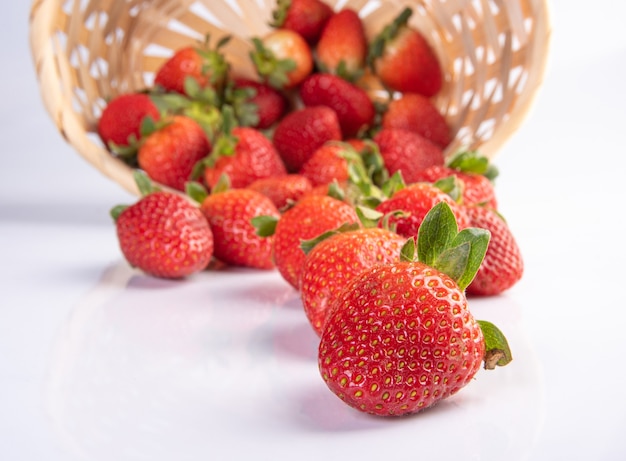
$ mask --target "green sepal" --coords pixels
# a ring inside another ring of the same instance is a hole
[[[277,0],[275,9],[272,12],[272,21],[268,25],[273,28],[281,28],[283,25],[287,17],[289,8],[291,5],[291,0]]]
[[[264,82],[277,89],[282,89],[288,83],[289,79],[287,74],[295,69],[297,65],[293,59],[278,59],[271,50],[265,47],[261,39],[255,37],[251,39],[255,50],[250,52],[250,57],[258,75]]]
[[[335,180],[328,185],[327,195],[333,198],[342,201],[346,200],[345,199],[345,195],[344,191],[341,187],[336,180]]]
[[[449,248],[451,244],[458,232],[458,225],[454,213],[448,204],[444,202],[439,202],[428,212],[420,226],[418,232],[418,255],[419,261],[432,267],[435,267],[439,255]]]
[[[256,230],[256,234],[261,237],[269,237],[274,235],[275,231],[279,218],[272,216],[266,215],[262,215],[251,218],[251,223]]]
[[[391,197],[397,192],[405,188],[406,184],[402,176],[401,171],[397,171],[380,187],[385,197]]]
[[[301,240],[300,247],[306,255],[316,246],[316,245],[325,240],[331,237],[342,233],[354,231],[360,228],[359,223],[345,223],[337,228],[325,232],[311,239]]]
[[[410,237],[401,248],[400,256],[400,260],[404,262],[415,262],[416,260],[417,247],[415,239],[416,238]]]
[[[488,370],[492,370],[497,366],[505,366],[513,360],[511,351],[507,339],[500,329],[492,323],[484,320],[477,320],[483,334],[485,345],[484,368]]]
[[[116,205],[118,206],[114,206],[110,211],[110,214],[114,221],[118,221],[117,220],[123,211],[127,208],[128,208],[128,205]]]
[[[137,169],[133,171],[133,177],[136,184],[139,192],[141,196],[145,196],[151,193],[156,192],[161,189],[155,186],[146,173],[142,170]]]
[[[418,260],[450,276],[458,285],[464,291],[474,278],[484,258],[491,236],[489,230],[476,228],[467,228],[458,233],[458,226],[450,205],[445,202],[440,202],[429,211],[420,226],[418,233]]]
[[[458,203],[462,200],[463,188],[463,183],[456,175],[452,175],[438,180],[433,185],[451,197],[454,201]]]
[[[200,204],[204,201],[209,194],[207,190],[200,182],[196,181],[188,181],[185,185],[185,192],[191,199]]]
[[[405,27],[413,13],[412,9],[410,7],[406,7],[392,22],[385,26],[381,32],[372,40],[368,48],[366,61],[370,67],[374,70],[374,64],[376,60],[383,55],[387,43],[396,37],[401,28]]]
[[[377,227],[384,215],[380,212],[374,209],[367,206],[357,205],[355,208],[356,213],[363,227],[370,228]]]
[[[223,192],[229,190],[231,187],[230,177],[226,174],[222,173],[218,179],[218,180],[215,185],[211,188],[211,194],[215,194]]]
[[[483,175],[492,181],[497,177],[499,173],[496,167],[492,165],[488,158],[482,155],[477,151],[471,150],[466,151],[461,151],[455,154],[447,163],[447,167],[466,173],[471,173]]]

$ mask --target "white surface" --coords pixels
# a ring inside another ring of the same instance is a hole
[[[479,372],[475,381],[448,402],[416,417],[389,421],[356,414],[327,391],[316,371],[315,342],[294,294],[276,274],[237,270],[201,275],[182,283],[158,281],[130,271],[121,259],[108,211],[112,205],[133,199],[85,163],[62,141],[41,105],[30,58],[27,36],[29,2],[7,2],[2,14],[2,72],[0,204],[0,459],[10,461],[261,459],[388,459],[555,460],[626,460],[622,434],[626,426],[626,401],[621,394],[626,382],[623,364],[625,334],[623,215],[623,125],[626,120],[626,38],[622,23],[626,9],[618,2],[604,0],[591,3],[578,1],[552,2],[553,44],[548,76],[530,118],[495,160],[501,172],[497,187],[501,206],[523,249],[527,268],[523,281],[503,297],[472,303],[477,317],[493,319],[508,335],[516,360],[496,373]]]

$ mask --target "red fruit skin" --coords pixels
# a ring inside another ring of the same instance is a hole
[[[466,213],[469,217],[471,226],[490,230],[491,237],[485,257],[474,279],[466,289],[468,295],[479,296],[495,296],[513,287],[523,277],[524,265],[520,248],[508,225],[497,212],[487,207],[477,206],[465,207]]]
[[[211,259],[213,251],[213,236],[207,221],[198,208],[181,196],[167,192],[156,192],[145,196],[122,212],[116,220],[116,231],[122,253],[130,265],[139,269],[150,275],[163,278],[182,278],[202,270],[207,266]]]
[[[274,204],[279,211],[285,209],[292,204],[296,202],[307,193],[312,190],[312,185],[310,181],[307,177],[297,174],[286,174],[286,175],[270,177],[257,180],[248,186],[249,189],[259,192],[268,197]]]
[[[361,88],[336,75],[325,73],[314,73],[301,83],[299,91],[301,99],[305,106],[326,106],[334,110],[338,117],[343,138],[355,137],[362,129],[366,128],[372,124],[376,115],[376,111],[372,101],[366,92]]]
[[[400,171],[406,184],[417,182],[419,173],[423,170],[434,165],[444,165],[444,155],[442,149],[433,143],[416,133],[404,130],[396,129],[382,129],[377,133],[373,139],[378,146],[385,165],[390,175]]]
[[[219,180],[222,174],[228,175],[231,188],[244,188],[256,180],[269,177],[283,175],[287,173],[285,166],[273,144],[263,133],[256,129],[247,127],[237,127],[232,130],[232,135],[238,139],[234,154],[219,157],[213,166],[205,169],[204,176],[207,186],[213,188]]]
[[[114,98],[106,105],[98,121],[98,133],[102,141],[107,147],[112,143],[118,146],[129,146],[129,137],[134,136],[137,141],[141,136],[140,128],[145,117],[149,116],[155,121],[159,120],[160,116],[158,108],[154,104],[148,95],[141,93],[130,93],[120,95]]]
[[[388,223],[396,232],[404,237],[408,238],[417,236],[418,230],[425,216],[437,203],[444,202],[449,204],[456,218],[459,229],[463,229],[469,227],[470,223],[464,208],[459,205],[448,195],[430,183],[414,183],[396,192],[393,196],[379,204],[375,209],[384,214],[392,213],[398,211],[403,212],[401,216],[388,215]]]
[[[259,129],[266,129],[274,125],[286,113],[288,106],[287,100],[283,94],[274,88],[267,84],[244,78],[235,78],[234,82],[235,88],[252,88],[256,91],[256,95],[250,98],[249,102],[257,105],[258,110],[259,122],[253,127]]]
[[[461,181],[463,186],[462,197],[462,204],[466,206],[483,205],[496,210],[498,206],[495,190],[492,182],[486,177],[479,174],[462,172],[448,167],[436,165],[428,168],[418,173],[416,178],[418,181],[435,182],[441,179],[454,175]]]
[[[272,216],[279,218],[280,214],[270,199],[258,192],[247,189],[230,189],[219,193],[208,195],[201,204],[200,209],[210,224],[214,239],[214,256],[219,260],[229,265],[249,267],[259,269],[272,269],[274,265],[272,254],[273,237],[261,237],[256,234],[256,230],[250,221],[256,216]]]
[[[420,135],[444,149],[451,141],[450,131],[447,122],[437,107],[433,104],[431,100],[424,96],[416,93],[405,93],[400,97],[391,101],[388,105],[386,112],[382,115],[381,128],[401,129],[414,132]]]
[[[443,73],[437,56],[424,37],[416,30],[409,27],[403,27],[392,41],[387,43],[383,55],[374,62],[375,72],[385,86],[393,90],[404,93],[418,93],[428,97],[436,95],[441,89],[443,82]]]
[[[383,416],[399,416],[418,412],[454,394],[470,382],[480,367],[485,351],[484,339],[480,328],[468,309],[465,295],[451,278],[421,263],[399,262],[374,266],[352,280],[335,300],[324,329],[319,346],[318,362],[321,375],[330,390],[351,407],[363,412]]]
[[[282,277],[295,289],[299,290],[301,273],[305,258],[305,254],[300,245],[301,241],[316,237],[327,231],[335,229],[346,223],[354,223],[359,224],[359,219],[354,208],[346,203],[328,196],[314,195],[303,198],[283,214],[277,223],[274,238],[274,260],[277,268]]]
[[[284,22],[280,26],[281,28],[292,30],[298,33],[311,45],[316,44],[325,25],[333,13],[332,8],[324,2],[320,0],[291,0]]]
[[[173,56],[166,60],[157,71],[154,81],[154,85],[162,87],[166,91],[186,94],[184,87],[184,83],[187,76],[194,77],[201,87],[207,86],[210,77],[203,72],[203,59],[194,47],[185,47],[176,51]]]
[[[346,286],[348,282],[366,270],[375,265],[399,261],[401,251],[406,239],[391,231],[379,228],[362,228],[354,231],[346,232],[335,235],[317,244],[306,256],[302,272],[300,289],[303,306],[308,319],[317,335],[321,336],[330,305]]]
[[[335,142],[328,142],[318,148],[300,170],[300,174],[308,178],[314,187],[329,184],[336,180],[339,184],[347,181],[349,177],[347,160],[341,156],[341,152],[347,148]]]
[[[190,180],[194,166],[210,152],[211,146],[206,134],[197,122],[185,116],[175,116],[162,127],[145,138],[138,152],[138,161],[139,165],[151,179],[179,191],[184,191],[185,183]]]
[[[368,48],[368,44],[363,24],[357,12],[353,9],[345,8],[332,16],[325,25],[318,42],[315,51],[317,63],[322,72],[337,74],[341,63],[343,62],[344,70],[349,77],[355,75],[364,69]]]
[[[315,150],[328,141],[342,139],[342,132],[336,112],[327,106],[303,107],[302,108],[289,113],[277,124],[273,136],[273,142],[289,172],[298,172],[304,163],[311,157]]]

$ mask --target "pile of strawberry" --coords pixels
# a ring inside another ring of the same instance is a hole
[[[505,337],[492,323],[475,320],[468,307],[467,295],[494,296],[514,286],[523,274],[523,262],[517,243],[499,212],[493,182],[496,170],[476,152],[461,152],[447,159],[443,153],[451,138],[449,127],[431,99],[441,90],[443,78],[438,58],[422,34],[408,23],[412,10],[406,9],[369,41],[358,12],[345,8],[336,12],[321,0],[277,0],[270,34],[252,38],[251,60],[258,75],[253,79],[236,74],[222,52],[229,39],[180,49],[158,69],[152,89],[121,95],[107,102],[97,129],[110,152],[134,166],[141,198],[133,205],[112,209],[122,253],[130,264],[155,277],[179,278],[212,268],[211,262],[278,272],[300,294],[306,316],[319,339],[319,369],[327,386],[350,406],[377,415],[401,415],[419,411],[457,392],[472,379],[482,364],[490,369],[512,360]]]

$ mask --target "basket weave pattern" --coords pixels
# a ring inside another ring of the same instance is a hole
[[[96,135],[97,121],[107,100],[118,94],[148,88],[152,83],[155,70],[177,49],[204,39],[207,34],[215,41],[227,34],[234,37],[223,50],[232,67],[242,74],[254,75],[247,53],[252,49],[250,38],[267,33],[275,0],[35,0],[31,7],[30,26],[31,51],[44,105],[62,135],[93,166],[131,192],[137,193],[130,167],[109,153]],[[546,65],[550,30],[546,1],[534,0],[327,0],[336,10],[347,7],[360,11],[368,36],[372,37],[407,5],[415,10],[410,22],[426,35],[440,58],[445,78],[443,89],[434,101],[448,120],[454,139],[445,152],[452,153],[461,148],[479,149],[484,156],[493,157],[524,119],[541,84]],[[380,89],[373,86],[369,89],[375,93]]]

